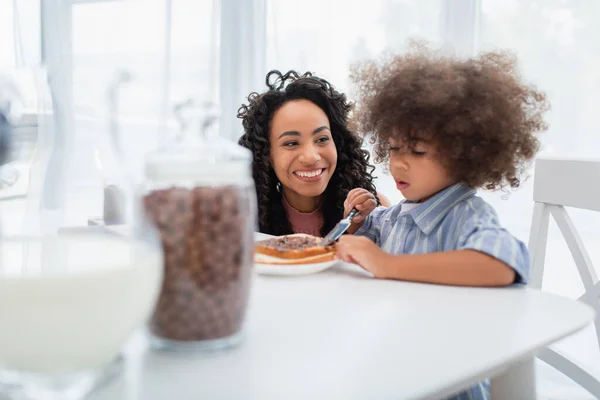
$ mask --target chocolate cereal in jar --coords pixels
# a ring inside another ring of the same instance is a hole
[[[251,155],[248,150],[219,137],[214,131],[215,115],[204,113],[203,117],[193,116],[186,121],[182,117],[182,134],[167,146],[146,156],[144,208],[146,215],[155,225],[160,235],[164,256],[164,280],[160,296],[150,324],[153,347],[171,349],[218,349],[235,345],[241,338],[248,300],[253,263],[255,215],[256,205],[254,184],[251,174]]]

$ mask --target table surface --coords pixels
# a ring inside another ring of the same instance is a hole
[[[373,279],[357,266],[340,262],[329,270],[312,275],[290,277],[254,276],[243,342],[238,347],[221,352],[198,354],[176,354],[148,350],[144,339],[131,344],[124,374],[91,396],[90,400],[105,400],[224,399],[406,399],[439,398],[485,378],[502,372],[513,363],[532,357],[537,350],[584,327],[594,319],[594,311],[583,303],[523,287],[497,288],[465,288]]]

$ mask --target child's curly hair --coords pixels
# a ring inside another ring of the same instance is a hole
[[[358,103],[353,122],[362,134],[371,136],[377,163],[389,161],[388,140],[391,138],[412,148],[418,139],[428,139],[436,146],[441,162],[457,179],[474,188],[481,187],[489,190],[515,188],[520,185],[520,177],[540,147],[536,134],[547,129],[543,114],[550,108],[545,95],[533,86],[523,83],[517,69],[515,56],[506,52],[490,52],[465,60],[436,54],[425,43],[413,42],[406,54],[383,58],[381,63],[373,61],[353,67],[350,78],[357,84]]]
[[[301,75],[295,71],[290,71],[284,74],[274,69],[266,75],[267,91],[261,94],[254,92],[248,96],[248,104],[241,105],[237,116],[243,120],[244,133],[239,140],[240,145],[251,150],[253,154],[253,176],[256,186],[258,205],[259,227],[261,232],[276,235],[291,234],[292,230],[282,202],[282,194],[278,187],[279,181],[269,160],[270,152],[270,123],[275,112],[288,101],[303,99],[311,101],[323,110],[329,119],[333,139],[337,152],[337,165],[321,201],[321,209],[324,219],[321,235],[328,233],[343,216],[343,204],[349,191],[355,188],[364,188],[376,195],[372,174],[374,167],[369,164],[370,153],[362,149],[362,139],[348,129],[348,117],[351,107],[344,94],[337,91],[329,82],[308,72]]]

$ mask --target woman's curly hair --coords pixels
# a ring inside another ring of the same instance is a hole
[[[548,129],[542,115],[550,108],[545,94],[522,81],[517,69],[515,56],[506,52],[488,52],[471,59],[461,59],[437,54],[422,42],[413,42],[405,54],[394,56],[384,56],[381,60],[364,63],[353,67],[350,77],[355,84],[358,98],[353,123],[361,134],[371,136],[376,162],[387,162],[389,158],[388,140],[392,138],[412,149],[418,139],[427,139],[435,145],[441,162],[458,180],[474,188],[484,188],[489,190],[515,188],[520,185],[520,178],[539,149],[537,134]]]
[[[243,120],[244,133],[239,140],[240,145],[251,150],[253,154],[253,176],[256,186],[258,206],[259,228],[261,232],[276,235],[291,234],[292,230],[282,202],[282,193],[279,188],[279,181],[270,162],[270,126],[274,113],[286,102],[302,99],[309,100],[323,110],[329,119],[333,139],[337,152],[337,165],[321,201],[321,211],[325,220],[321,230],[322,235],[328,233],[343,216],[343,204],[349,191],[355,188],[364,188],[376,195],[372,174],[374,167],[369,164],[370,153],[362,149],[362,139],[348,129],[348,117],[351,107],[344,94],[339,92],[327,81],[308,72],[301,75],[295,71],[290,71],[284,74],[274,69],[266,75],[267,91],[261,94],[254,92],[248,96],[248,104],[240,106],[237,117]]]

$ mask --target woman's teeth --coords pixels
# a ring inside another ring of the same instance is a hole
[[[324,170],[325,169],[317,169],[319,170],[309,171],[296,171],[295,173],[300,176],[303,177],[315,177],[321,174]]]

